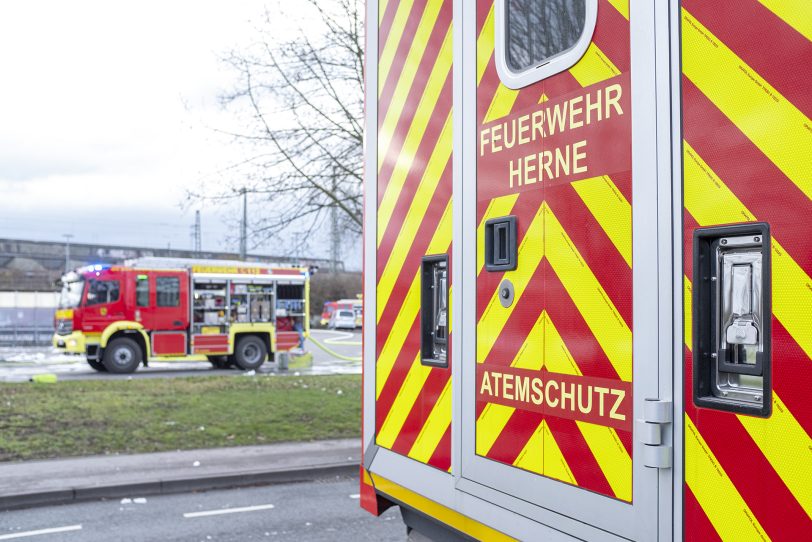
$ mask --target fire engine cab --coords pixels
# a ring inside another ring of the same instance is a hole
[[[365,243],[362,506],[375,514],[397,504],[409,528],[436,540],[596,540],[785,541],[812,540],[812,30],[812,0],[366,0]]]
[[[52,344],[65,352],[85,355],[89,365],[100,372],[129,373],[152,360],[208,360],[218,368],[233,364],[244,370],[256,369],[276,353],[296,347],[309,330],[309,270],[305,268],[245,262],[155,258],[141,258],[119,265],[96,265],[80,268],[63,276],[59,307],[55,315],[56,329]]]

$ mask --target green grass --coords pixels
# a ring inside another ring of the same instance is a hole
[[[62,382],[55,384],[0,384],[0,461],[21,460],[117,453],[136,453],[352,437],[360,435],[361,380],[359,375],[338,375],[334,376],[299,376],[209,377]]]

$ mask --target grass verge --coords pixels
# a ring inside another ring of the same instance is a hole
[[[118,453],[137,453],[351,437],[360,435],[361,380],[359,375],[333,375],[329,376],[300,376],[208,377],[61,382],[56,384],[0,384],[0,461],[21,460]]]

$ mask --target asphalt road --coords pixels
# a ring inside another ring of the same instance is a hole
[[[131,500],[94,502],[0,513],[0,541],[19,539],[32,542],[128,542],[171,541],[198,542],[289,541],[293,542],[350,540],[355,541],[406,541],[406,530],[398,511],[392,508],[377,518],[362,510],[358,502],[358,478],[334,478],[314,482],[220,491],[140,498],[135,494]]]
[[[164,378],[194,376],[239,375],[243,372],[235,369],[220,370],[215,369],[206,361],[176,361],[151,363],[149,367],[141,367],[131,375],[113,375],[105,373],[99,373],[89,367],[83,357],[59,354],[50,348],[23,347],[17,348],[3,347],[0,351],[0,381],[27,381],[36,374],[57,374],[60,380],[120,379],[135,378]],[[303,367],[291,367],[286,374],[357,374],[361,372],[361,361],[351,361],[343,359],[322,350],[312,341],[308,341],[305,348],[314,355],[312,366]],[[361,331],[352,332],[315,329],[310,331],[314,339],[339,355],[354,358],[361,358]],[[285,374],[285,371],[279,371],[276,363],[267,362],[256,372]]]

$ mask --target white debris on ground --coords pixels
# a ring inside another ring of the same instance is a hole
[[[243,373],[242,372],[243,376],[254,376],[256,375],[256,371],[255,370],[251,370]]]
[[[136,504],[145,504],[147,503],[147,499],[142,497],[143,498],[123,498],[120,502],[121,505]]]
[[[194,467],[199,467],[201,465],[200,461],[194,461],[192,465]]]

